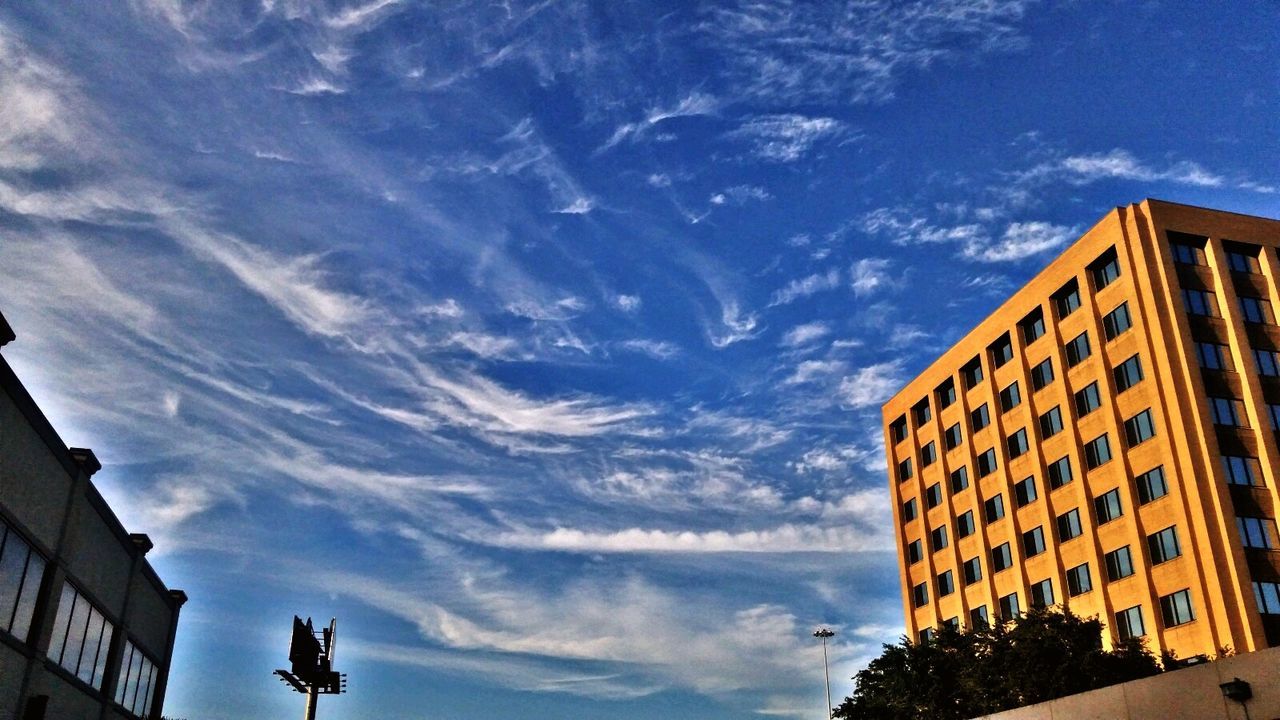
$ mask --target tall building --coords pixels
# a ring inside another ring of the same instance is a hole
[[[942,624],[993,622],[1035,605],[1058,605],[1105,622],[1105,642],[1140,635],[1154,652],[1170,650],[1182,658],[1231,648],[1241,653],[1280,644],[1280,544],[1276,524],[1280,467],[1280,332],[1274,309],[1280,301],[1280,221],[1149,200],[1115,209],[884,405],[883,412],[907,628],[912,637],[923,637]]]
[[[144,557],[153,545],[146,535],[128,533],[92,483],[91,476],[101,467],[91,450],[66,447],[4,359],[0,357],[0,719],[32,720],[53,719],[160,718],[180,609],[187,598],[182,591],[167,588]],[[10,326],[0,314],[0,348],[15,338]]]

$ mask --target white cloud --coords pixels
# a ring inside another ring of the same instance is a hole
[[[820,320],[795,326],[789,330],[781,340],[781,345],[788,347],[797,347],[808,344],[826,336],[831,332],[830,326]]]
[[[506,306],[506,310],[513,315],[531,320],[544,321],[564,321],[572,318],[580,314],[587,308],[586,302],[576,296],[567,296],[555,301],[545,301],[528,298],[512,302]]]
[[[716,531],[676,531],[635,528],[610,532],[595,532],[561,527],[546,533],[509,533],[498,536],[494,543],[501,546],[583,553],[724,553],[728,552],[769,553],[821,552],[832,553],[881,551],[882,534],[846,527],[817,527],[810,525],[786,524],[771,528],[736,532]]]
[[[1060,248],[1075,239],[1078,234],[1078,229],[1039,221],[1017,222],[1008,225],[999,240],[989,243],[973,243],[965,247],[964,254],[971,258],[985,262],[1008,262],[1021,260]]]
[[[807,360],[799,363],[793,373],[783,381],[786,385],[799,384],[821,380],[844,372],[848,366],[844,361],[824,360]]]
[[[890,260],[878,258],[869,258],[856,261],[851,268],[851,285],[857,298],[870,295],[890,282],[887,270],[890,264]]]
[[[616,307],[621,310],[628,313],[633,313],[639,310],[642,304],[642,298],[638,295],[619,294],[613,297],[613,302]]]
[[[463,348],[475,355],[487,359],[510,357],[519,345],[513,338],[490,335],[486,333],[472,332],[455,332],[449,338],[449,343]]]
[[[819,292],[838,288],[841,282],[841,274],[839,269],[831,268],[825,273],[816,273],[800,279],[794,280],[772,294],[769,304],[770,307],[789,304],[799,299],[810,296]]]
[[[684,117],[715,115],[719,108],[719,101],[713,96],[698,92],[692,92],[675,105],[667,108],[657,107],[651,109],[642,120],[623,124],[616,128],[613,133],[596,152],[607,150],[624,141],[636,141],[642,138],[655,126],[667,120]]]
[[[679,347],[670,342],[641,339],[632,339],[620,342],[617,346],[629,351],[641,353],[660,360],[667,360],[681,353]]]
[[[651,187],[660,188],[670,187],[672,183],[672,179],[668,174],[662,173],[655,173],[649,175],[646,181]]]
[[[800,159],[820,140],[838,136],[844,132],[844,125],[835,119],[827,117],[810,117],[794,114],[761,116],[751,119],[729,134],[730,137],[747,139],[752,145],[752,151],[757,157],[773,162],[792,162]]]
[[[863,367],[852,375],[843,378],[839,392],[844,403],[853,408],[877,407],[898,391],[903,383],[901,361],[894,360]]]
[[[722,192],[711,195],[709,202],[713,205],[725,205],[731,203],[737,205],[741,205],[751,201],[765,201],[771,199],[772,195],[763,187],[755,186],[740,185],[727,188]]]
[[[753,338],[759,333],[758,326],[758,319],[755,314],[749,313],[744,315],[736,301],[726,301],[722,306],[721,321],[724,329],[720,332],[711,332],[709,340],[715,348],[723,348],[735,343]]]

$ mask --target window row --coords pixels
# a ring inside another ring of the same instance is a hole
[[[1112,247],[1087,267],[1096,292],[1120,278],[1120,265],[1115,251]],[[1051,302],[1059,318],[1066,317],[1080,307],[1081,303],[1077,281],[1073,280],[1051,296]],[[1132,319],[1126,301],[1103,316],[1103,327],[1107,340],[1113,339],[1132,327]],[[1017,324],[1025,344],[1029,345],[1046,333],[1043,309],[1037,308]],[[1014,358],[1013,346],[1009,333],[1005,333],[987,348],[992,368],[999,368]],[[1089,356],[1091,352],[1087,332],[1077,336],[1067,343],[1065,349],[1069,366],[1074,366]],[[985,378],[981,357],[975,357],[961,368],[960,376],[965,389],[974,387]],[[948,379],[933,392],[938,409],[945,409],[957,400],[955,380]],[[931,421],[933,408],[927,396],[911,407],[911,415],[917,427]],[[895,443],[905,440],[908,434],[907,418],[902,416],[889,425],[891,438]]]

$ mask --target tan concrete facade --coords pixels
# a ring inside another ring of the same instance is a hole
[[[947,621],[969,623],[1001,616],[1001,599],[1015,598],[1019,611],[1040,600],[1104,620],[1109,643],[1126,634],[1142,636],[1154,652],[1170,650],[1183,657],[1231,648],[1243,652],[1280,644],[1280,552],[1275,525],[1280,458],[1275,427],[1280,415],[1280,331],[1273,308],[1280,307],[1280,221],[1149,200],[1114,210],[882,407],[906,621],[911,637]]]

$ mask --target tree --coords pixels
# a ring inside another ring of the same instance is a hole
[[[1083,619],[1065,610],[1037,608],[1016,620],[991,627],[960,630],[949,627],[940,628],[931,640],[912,644],[905,636],[897,645],[885,645],[883,653],[855,676],[855,692],[836,709],[834,717],[846,720],[903,720],[926,717],[942,720],[962,720],[1153,675],[1161,669],[1156,659],[1137,638],[1124,641],[1108,652],[1101,647],[1102,623],[1096,619]]]

